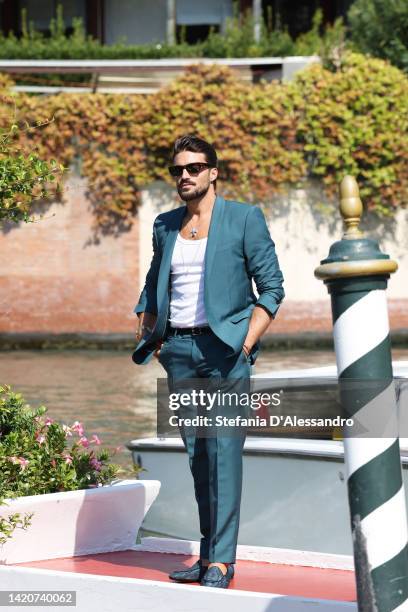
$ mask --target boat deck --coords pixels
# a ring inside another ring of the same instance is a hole
[[[242,559],[237,559],[235,566],[235,575],[230,583],[229,590],[264,593],[278,593],[282,595],[313,598],[346,602],[356,602],[355,576],[353,571],[282,564]],[[168,577],[169,573],[176,569],[189,568],[197,559],[197,555],[192,555],[134,550],[104,553],[12,564],[16,567],[23,567],[104,576],[150,580],[177,584]],[[203,588],[196,582],[191,585]]]

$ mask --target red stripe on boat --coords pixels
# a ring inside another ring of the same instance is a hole
[[[229,589],[241,590],[313,598],[351,602],[356,601],[355,575],[353,571],[327,569],[290,565],[273,564],[265,562],[248,560],[237,560],[235,567],[235,575],[230,584]],[[105,553],[14,564],[19,567],[27,567],[89,574],[162,581],[174,583],[168,576],[173,570],[187,568],[197,560],[197,556],[192,556],[169,553],[130,551]],[[200,588],[199,583],[192,583]]]

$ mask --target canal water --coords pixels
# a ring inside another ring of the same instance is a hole
[[[132,464],[131,453],[124,445],[132,439],[155,435],[156,383],[158,377],[165,377],[165,372],[155,358],[146,366],[136,366],[131,359],[131,352],[92,350],[61,350],[27,351],[0,351],[0,384],[9,384],[14,391],[22,394],[26,402],[34,408],[44,404],[48,409],[47,416],[70,425],[76,420],[83,422],[86,436],[99,435],[103,447],[116,448],[122,446],[113,459],[127,471],[122,473],[120,477],[132,477]],[[329,350],[297,350],[273,351],[264,349],[260,353],[256,363],[256,374],[280,369],[335,365],[335,354]],[[408,360],[408,349],[394,349],[393,360]]]

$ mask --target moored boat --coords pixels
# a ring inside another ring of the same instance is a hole
[[[312,438],[265,436],[250,430],[245,442],[243,457],[243,483],[239,540],[239,544],[278,547],[327,553],[352,554],[352,545],[347,494],[347,481],[342,440],[329,439],[327,431],[323,429]],[[131,450],[134,463],[146,469],[139,474],[140,479],[156,479],[161,481],[161,492],[141,525],[145,530],[166,536],[195,540],[200,537],[192,477],[182,439],[175,437],[160,438],[156,437],[133,440],[126,445]],[[333,403],[333,393],[337,385],[336,366],[291,370],[281,370],[253,376],[253,389],[264,390],[270,388],[273,381],[285,384],[285,388],[292,390],[298,412],[307,414],[309,402],[321,402],[316,411],[322,414],[330,413]],[[400,422],[405,421],[402,433],[408,429],[408,361],[393,362],[394,376],[400,414]],[[408,491],[408,438],[400,438],[401,457],[406,496]],[[177,513],[168,510],[177,507]]]

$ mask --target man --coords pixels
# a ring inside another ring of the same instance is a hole
[[[188,135],[177,139],[174,145],[170,174],[174,177],[178,193],[185,205],[157,216],[153,228],[153,257],[139,301],[134,310],[139,316],[138,344],[132,356],[134,363],[145,364],[155,355],[163,366],[172,385],[184,379],[239,380],[248,381],[259,350],[259,340],[275,316],[284,295],[283,280],[274,246],[261,209],[256,206],[227,200],[216,194],[217,156],[212,145],[195,136]],[[201,437],[186,434],[181,428],[182,439],[188,453],[198,506],[201,535],[200,558],[190,569],[172,572],[169,577],[180,582],[199,582],[205,586],[227,588],[233,576],[239,523],[242,482],[242,450],[246,435]],[[253,278],[260,297],[255,296],[252,287]]]

